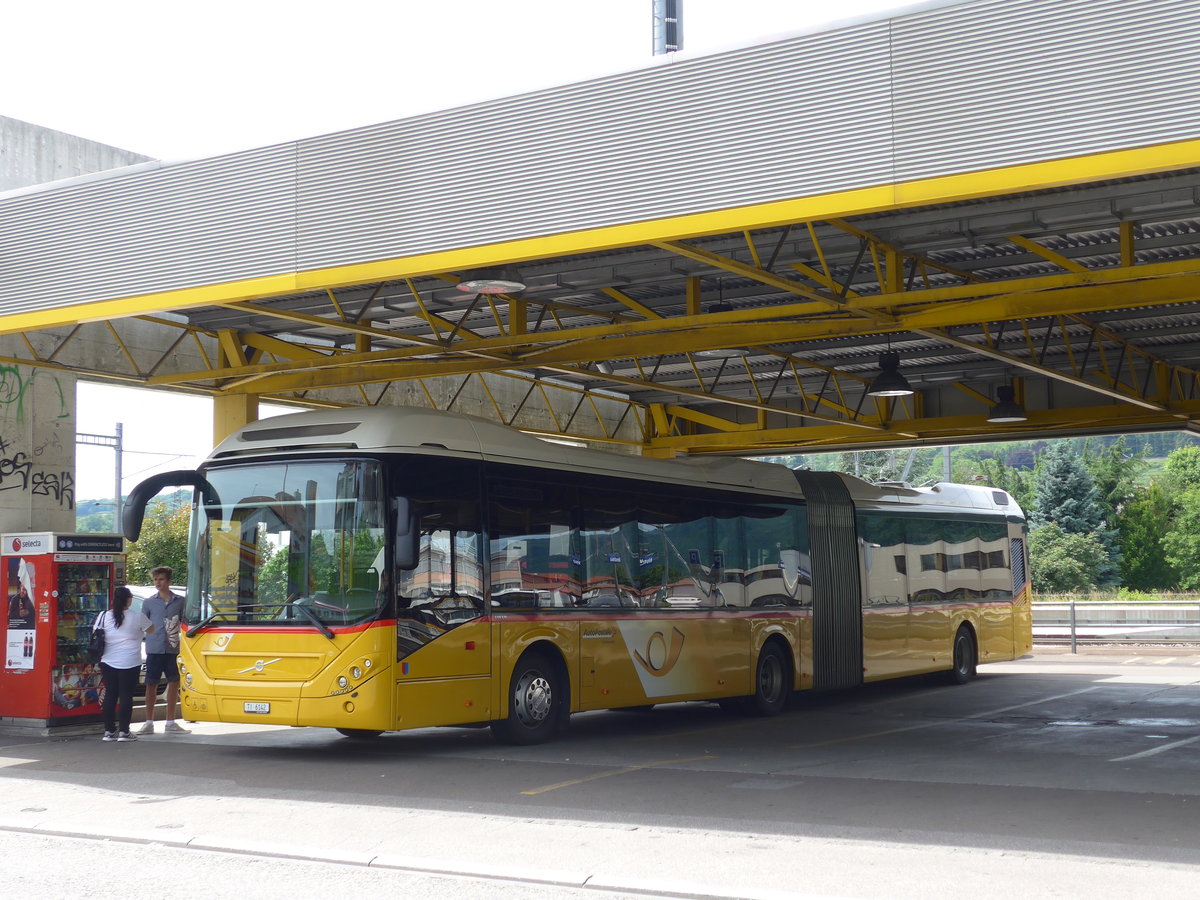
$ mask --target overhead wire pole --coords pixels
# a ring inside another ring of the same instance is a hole
[[[653,54],[657,56],[680,50],[682,46],[682,8],[683,0],[653,0]]]
[[[122,484],[123,424],[118,422],[115,426],[115,435],[99,435],[83,433],[76,433],[76,444],[82,444],[112,447],[115,451],[114,517],[113,532],[120,532],[123,509]]]

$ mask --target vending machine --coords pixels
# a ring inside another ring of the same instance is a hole
[[[87,650],[91,629],[99,613],[108,608],[114,587],[125,580],[124,538],[119,535],[89,534],[20,533],[0,535],[0,572],[4,578],[6,605],[3,627],[4,666],[0,673],[0,720],[16,725],[52,727],[101,721],[102,684],[99,663],[88,661]]]

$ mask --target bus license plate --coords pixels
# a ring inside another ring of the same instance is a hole
[[[244,712],[248,714],[269,714],[271,705],[267,702],[244,702]]]

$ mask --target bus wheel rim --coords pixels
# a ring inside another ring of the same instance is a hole
[[[552,692],[550,682],[538,672],[529,672],[522,678],[515,695],[517,717],[523,724],[535,726],[541,723],[550,715],[552,703]]]

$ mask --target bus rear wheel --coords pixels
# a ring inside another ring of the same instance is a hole
[[[494,736],[504,743],[526,745],[544,742],[552,736],[556,729],[560,706],[564,699],[564,689],[557,669],[546,655],[539,653],[527,653],[518,663],[514,670],[509,689],[509,712],[506,719],[494,721],[491,725]]]
[[[759,655],[755,669],[754,694],[742,697],[722,698],[717,701],[723,712],[764,717],[776,715],[783,711],[791,690],[791,667],[787,656],[777,643],[772,642],[765,645]]]
[[[745,699],[744,708],[748,714],[763,717],[776,715],[784,710],[790,691],[790,680],[791,668],[787,658],[777,643],[772,642],[765,645],[760,653],[756,667],[755,684],[755,693]]]
[[[952,647],[952,668],[947,674],[948,681],[953,684],[964,684],[971,680],[976,674],[976,651],[974,639],[970,629],[964,625],[959,627],[956,633]]]

